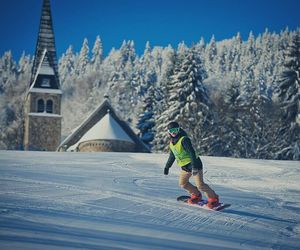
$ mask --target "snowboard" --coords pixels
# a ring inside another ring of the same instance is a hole
[[[193,204],[191,204],[187,203],[187,202],[190,197],[190,196],[183,195],[185,196],[181,196],[177,197],[177,201],[183,202],[189,205],[198,207],[199,208],[209,210],[218,211],[222,210],[231,206],[231,204],[219,203],[219,205],[213,208],[210,208],[205,205],[209,202],[208,201],[204,199],[197,203]]]

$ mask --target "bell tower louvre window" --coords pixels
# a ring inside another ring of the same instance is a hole
[[[45,107],[44,100],[43,99],[39,99],[37,103],[37,112],[42,113],[40,112],[44,112]]]
[[[48,100],[46,106],[46,112],[49,113],[53,113],[53,101],[52,100]]]
[[[51,87],[50,84],[50,79],[48,78],[43,78],[42,80],[41,87]]]

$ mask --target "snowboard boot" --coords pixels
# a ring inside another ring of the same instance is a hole
[[[193,194],[191,194],[191,196],[188,200],[188,204],[196,204],[202,200],[202,197],[201,192],[199,195]]]
[[[205,205],[209,208],[212,209],[220,204],[219,202],[219,198],[218,197],[216,198],[208,198],[208,203]]]

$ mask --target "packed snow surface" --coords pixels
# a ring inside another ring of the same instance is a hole
[[[61,153],[0,151],[0,249],[159,249],[296,249],[300,249],[300,162],[251,160],[208,157],[201,157],[204,164],[205,181],[215,189],[224,203],[232,203],[231,207],[219,212],[209,211],[177,202],[175,197],[186,194],[178,185],[179,168],[174,164],[167,177],[162,174],[167,155],[163,154],[105,153]]]

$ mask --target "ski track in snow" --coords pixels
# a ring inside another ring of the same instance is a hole
[[[60,153],[0,151],[0,249],[7,249],[218,249],[300,249],[300,203],[299,199],[300,189],[300,162],[254,160],[208,157],[202,157],[206,182],[214,188],[223,202],[233,204],[221,212],[208,211],[177,202],[176,197],[186,193],[178,187],[179,168],[174,164],[168,176],[163,176],[163,168],[168,156],[163,154],[92,153]]]

